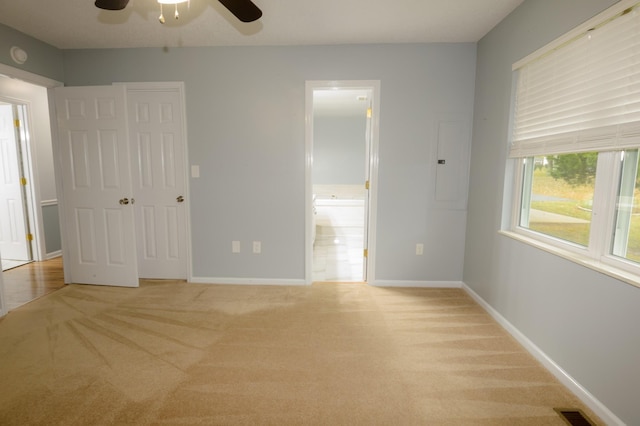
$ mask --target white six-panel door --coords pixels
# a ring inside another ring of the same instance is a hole
[[[122,85],[101,87],[70,87],[56,88],[55,93],[58,124],[58,149],[60,157],[63,192],[64,224],[67,248],[65,252],[65,267],[72,282],[79,283],[137,287],[138,283],[134,215],[128,144],[125,89]]]
[[[30,249],[28,240],[23,198],[23,188],[21,184],[21,174],[19,165],[18,144],[16,136],[15,119],[12,105],[4,104],[0,106],[0,251],[3,259],[21,260],[25,261],[31,259]]]
[[[175,88],[146,88],[128,86],[127,94],[130,149],[132,164],[132,177],[135,202],[136,228],[138,255],[138,269],[140,278],[183,279],[187,278],[187,248],[185,164],[185,143],[183,135],[183,112],[181,92]]]

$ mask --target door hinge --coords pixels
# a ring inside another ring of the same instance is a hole
[[[29,241],[33,241],[33,236],[30,232],[28,235],[27,233],[26,239]]]
[[[368,258],[368,249],[364,249],[363,252],[363,256],[366,258]]]
[[[370,189],[370,183],[368,179],[365,183],[365,189],[368,190]]]
[[[19,119],[15,119],[14,122],[16,128],[20,128],[21,127],[21,123]]]
[[[27,184],[27,179],[25,177],[21,177],[20,180],[21,185],[26,186]]]
[[[368,108],[367,111],[367,118],[371,118],[372,116],[372,108]]]

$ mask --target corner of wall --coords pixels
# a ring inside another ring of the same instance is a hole
[[[585,388],[573,378],[552,359],[521,332],[466,284],[462,282],[462,288],[495,320],[513,337],[537,360],[564,385],[595,413],[608,425],[617,425],[624,426],[624,422],[620,419],[601,402],[596,398]]]

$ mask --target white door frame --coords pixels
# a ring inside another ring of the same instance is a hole
[[[23,175],[27,180],[27,184],[23,188],[23,205],[24,205],[27,224],[27,228],[33,239],[29,244],[30,248],[31,260],[40,261],[46,257],[46,250],[44,242],[44,228],[42,211],[41,207],[42,203],[38,186],[35,182],[39,182],[37,164],[33,155],[34,151],[30,135],[34,134],[32,127],[32,109],[30,101],[14,104],[14,108],[20,123],[19,130],[19,153],[18,160],[20,164]]]
[[[368,250],[366,279],[369,284],[375,282],[376,227],[377,219],[377,194],[379,151],[379,121],[380,99],[380,80],[342,80],[332,81],[306,81],[305,88],[305,218],[305,283],[311,285],[313,278],[313,190],[312,184],[313,154],[313,94],[316,89],[333,89],[337,90],[356,89],[371,89],[373,94],[371,130],[372,134],[368,161],[369,167],[369,203],[366,234],[368,234]]]
[[[42,202],[37,182],[39,182],[37,166],[34,155],[34,150],[31,138],[27,135],[32,135],[35,133],[32,128],[32,106],[30,101],[6,96],[0,95],[0,101],[5,103],[12,104],[17,111],[20,122],[18,145],[19,152],[17,160],[20,164],[23,176],[27,179],[27,184],[23,189],[23,202],[25,217],[25,224],[33,236],[33,240],[29,243],[30,247],[31,256],[30,260],[41,261],[46,258],[46,250],[44,242],[44,228],[41,208]]]
[[[2,272],[0,269],[0,317],[4,317],[7,313],[7,309],[5,300],[4,285]]]
[[[0,73],[9,77],[19,79],[29,83],[49,89],[49,93],[55,87],[64,85],[58,81],[47,78],[21,69],[12,67],[4,64],[0,64]],[[6,315],[7,311],[6,303],[4,293],[4,285],[2,277],[2,272],[0,269],[0,316]],[[50,120],[52,124],[55,123],[55,110],[52,106],[52,96],[49,96],[49,102]],[[44,234],[41,226],[37,229],[38,235],[38,239],[42,239]],[[34,175],[36,167],[32,167],[30,171],[32,182],[35,182],[35,176]],[[56,188],[59,192],[58,180],[56,172]],[[39,193],[36,192],[35,202],[39,200]],[[18,103],[25,104],[24,100],[19,100]],[[56,137],[52,131],[52,138]],[[38,254],[44,249],[40,248]],[[54,151],[54,163],[56,157]],[[58,167],[57,163],[54,167]],[[31,185],[35,187],[37,185]],[[40,217],[40,221],[43,219]]]
[[[4,188],[8,190],[8,193],[3,193],[3,201],[7,195],[15,200],[19,198],[19,203],[14,203],[13,212],[15,216],[13,221],[4,214],[10,215],[9,206],[3,206],[3,216],[1,220],[6,221],[3,225],[8,234],[3,236],[4,240],[15,234],[19,240],[4,241],[3,247],[7,252],[0,252],[2,259],[10,259],[24,261],[30,261],[34,258],[33,249],[35,241],[27,238],[28,234],[34,235],[33,213],[33,203],[31,175],[29,173],[30,168],[28,151],[29,147],[24,127],[28,121],[26,116],[25,105],[9,101],[0,94],[0,103],[3,108],[3,119],[11,122],[10,129],[13,139],[13,143],[3,149],[3,161],[9,165],[9,170],[4,172],[10,174],[13,179],[10,183],[3,183]],[[24,178],[25,184],[20,182]]]

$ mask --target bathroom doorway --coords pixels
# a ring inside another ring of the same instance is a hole
[[[377,157],[376,135],[377,121],[376,108],[377,82],[308,82],[307,126],[309,165],[309,184],[307,190],[310,194],[310,245],[307,249],[311,258],[311,282],[365,282],[371,280],[372,238],[371,217],[375,217],[373,189],[375,180],[373,171],[377,171]]]

